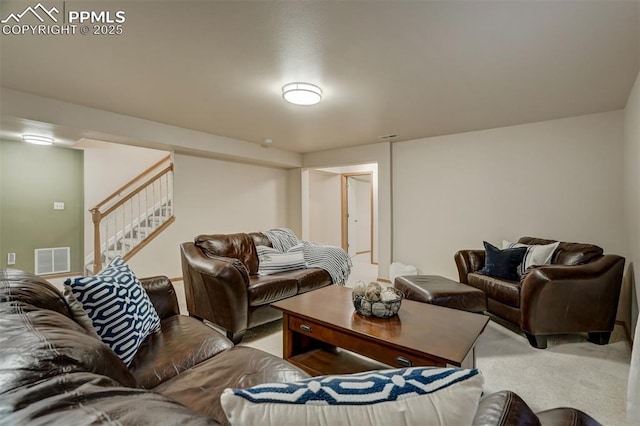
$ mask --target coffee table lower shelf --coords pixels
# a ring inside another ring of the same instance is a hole
[[[345,374],[367,371],[394,368],[386,364],[362,357],[348,351],[338,348],[327,348],[323,349],[315,349],[288,358],[287,361],[308,373],[314,376],[322,375]]]

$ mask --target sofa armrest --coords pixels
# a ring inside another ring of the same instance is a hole
[[[464,284],[468,284],[468,274],[476,272],[484,267],[485,259],[485,250],[475,249],[473,250],[461,250],[455,253],[454,258],[459,274],[459,281]]]
[[[247,320],[249,275],[243,264],[237,259],[222,257],[206,257],[199,248],[192,243],[188,242],[181,244],[181,257],[186,299],[189,314],[212,322],[221,326],[231,333],[246,329]]]
[[[587,414],[580,410],[573,408],[562,407],[543,411],[537,413],[538,418],[540,419],[541,425],[560,425],[583,426],[603,426],[599,422]]]
[[[534,426],[541,425],[536,415],[518,395],[511,391],[500,391],[484,397],[479,403],[472,426],[504,426],[511,425]]]
[[[161,320],[176,315],[180,315],[179,306],[175,290],[170,280],[165,276],[155,276],[139,279],[142,285],[151,300],[152,303]]]
[[[611,331],[614,325],[624,268],[625,259],[616,255],[605,255],[590,263],[576,266],[558,265],[547,265],[533,268],[521,279],[521,326],[524,331],[533,334],[551,334],[558,330],[565,332],[602,331]]]

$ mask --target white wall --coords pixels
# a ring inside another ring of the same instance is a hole
[[[174,277],[182,277],[179,252],[180,243],[193,240],[198,234],[230,233],[260,231],[275,227],[287,227],[288,185],[288,170],[275,168],[181,155],[174,155],[175,170],[174,181],[175,213],[176,222],[140,252],[131,259],[130,264],[138,276],[163,275]]]
[[[369,163],[377,163],[377,168],[374,172],[374,211],[377,215],[374,219],[374,262],[379,263],[379,278],[389,278],[389,268],[393,254],[392,239],[392,226],[391,165],[391,146],[389,142],[388,142],[303,154],[302,160],[304,168],[323,168],[345,166],[354,166]],[[305,205],[304,182],[303,177],[303,197],[302,204]],[[303,207],[303,231],[305,227],[304,219],[305,212]]]
[[[602,246],[606,252],[624,255],[626,251],[625,227],[623,223],[622,188],[623,111],[611,112],[475,132],[393,143],[394,260],[415,265],[422,273],[458,278],[453,256],[458,249],[481,248],[483,239],[498,245],[503,239],[515,240],[524,235],[570,241],[593,243]]]
[[[91,140],[84,140],[76,145],[84,149],[84,241],[84,257],[93,252],[93,243],[94,227],[89,210],[146,169],[170,154],[170,152]]]
[[[638,297],[640,286],[640,72],[628,99],[624,113],[624,192],[625,222],[628,239],[628,247],[627,266],[632,268],[633,274],[628,274],[623,289],[619,314],[630,325],[632,337],[634,334],[638,316]]]
[[[378,244],[380,228],[379,223],[379,200],[378,163],[366,163],[361,164],[333,167],[324,167],[315,170],[341,174],[371,172],[371,181],[373,200],[373,247],[369,248],[372,250],[372,263],[379,263],[379,248]],[[305,181],[303,192],[308,195],[308,181]],[[308,219],[309,215],[308,211],[302,216]],[[382,188],[390,188],[389,184],[385,184]],[[308,176],[309,171],[307,169],[304,176]],[[341,191],[340,187],[337,191]]]
[[[312,241],[342,247],[341,222],[341,178],[339,174],[314,170],[309,170],[309,240]]]

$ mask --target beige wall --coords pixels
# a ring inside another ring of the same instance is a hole
[[[552,121],[403,142],[393,144],[394,260],[414,265],[424,273],[458,277],[452,255],[458,250],[465,248],[482,248],[483,239],[498,245],[503,239],[514,240],[525,235],[598,244],[608,252],[624,255],[626,248],[625,228],[623,224],[622,187],[623,111],[615,111]]]
[[[341,178],[339,174],[314,170],[309,170],[309,240],[312,241],[341,247],[342,243],[341,226]]]
[[[179,252],[179,244],[185,241],[192,241],[197,234],[229,233],[259,231],[275,227],[287,226],[288,186],[288,170],[181,155],[174,155],[175,170],[174,181],[175,213],[176,222],[138,254],[131,259],[130,264],[138,276],[163,275],[174,277],[182,277]]]
[[[321,168],[345,166],[353,166],[368,163],[377,163],[377,169],[374,173],[374,211],[378,213],[374,218],[374,246],[378,248],[378,252],[374,252],[374,261],[379,262],[379,277],[388,278],[389,274],[389,267],[393,253],[392,240],[392,223],[393,215],[392,211],[391,176],[391,144],[387,142],[347,148],[303,154],[303,168]],[[303,188],[303,221],[304,217],[305,196]],[[303,222],[303,231],[305,227]]]
[[[302,234],[302,201],[303,203],[302,194],[302,169],[298,168],[290,169],[287,173],[287,193],[288,197],[287,220],[288,227],[300,238]]]
[[[337,167],[321,169],[324,170],[345,174],[350,173],[355,173],[370,172],[373,197],[372,204],[373,202],[373,233],[372,240],[373,244],[372,251],[372,262],[377,264],[379,261],[379,248],[378,244],[380,228],[379,221],[380,212],[379,211],[379,189],[380,187],[378,175],[378,163],[367,163],[363,164]],[[382,189],[390,188],[390,182],[382,185]],[[386,275],[381,275],[382,277],[386,277]]]
[[[55,124],[57,130],[73,135],[80,134],[85,137],[129,145],[146,147],[203,157],[213,157],[233,161],[240,161],[287,168],[296,168],[301,166],[301,154],[272,146],[267,149],[259,144],[137,118],[39,96],[6,88],[0,88],[0,106],[3,115],[36,122]]]
[[[633,337],[638,316],[638,295],[640,288],[640,233],[640,73],[628,99],[624,114],[624,191],[625,223],[628,240],[627,266],[630,268],[625,280],[621,302],[626,299],[628,303],[620,303],[619,316],[630,325]]]
[[[170,152],[157,150],[111,143],[94,140],[84,140],[77,145],[84,150],[85,165],[84,172],[84,198],[85,202],[84,211],[84,257],[93,252],[93,224],[91,214],[89,210],[146,169],[167,156]]]

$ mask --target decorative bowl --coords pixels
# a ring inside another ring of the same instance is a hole
[[[374,301],[367,299],[364,295],[352,294],[353,304],[356,312],[361,315],[366,317],[385,318],[389,318],[395,316],[399,311],[404,294],[400,290],[390,287],[384,291],[386,292],[391,291],[397,296],[391,300],[381,301],[383,300]]]

